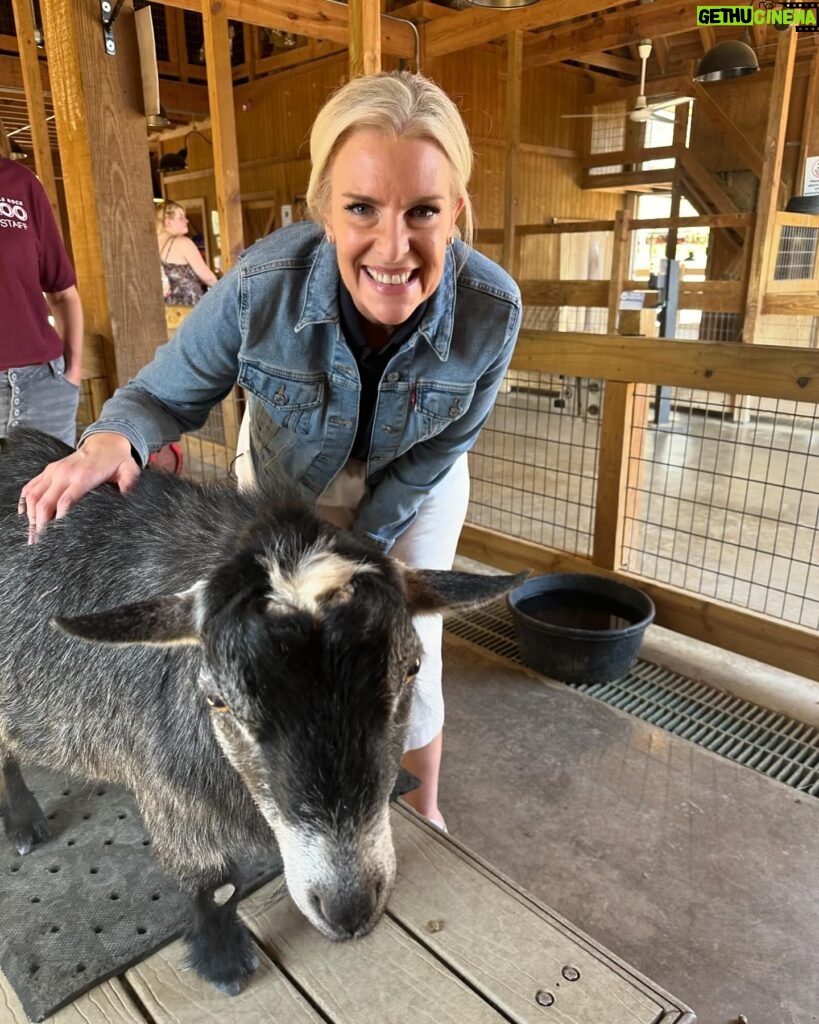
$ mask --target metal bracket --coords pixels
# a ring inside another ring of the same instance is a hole
[[[116,54],[116,46],[113,34],[113,26],[123,4],[123,0],[100,0],[100,6],[101,16],[106,53],[112,56]]]

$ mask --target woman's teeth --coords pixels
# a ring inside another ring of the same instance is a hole
[[[412,270],[397,274],[384,274],[366,267],[368,275],[378,283],[395,285],[408,283],[412,273]]]

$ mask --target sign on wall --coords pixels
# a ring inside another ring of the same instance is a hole
[[[808,195],[819,195],[819,156],[807,157],[805,168],[803,194]]]

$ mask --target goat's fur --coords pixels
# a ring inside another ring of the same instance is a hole
[[[46,821],[18,771],[20,762],[109,781],[132,789],[159,859],[193,898],[193,922],[188,933],[191,965],[220,988],[233,994],[255,967],[252,941],[236,915],[237,893],[222,903],[234,856],[268,850],[275,832],[293,900],[316,927],[333,939],[365,934],[381,916],[394,879],[395,866],[387,806],[403,747],[420,649],[411,614],[478,603],[506,592],[519,578],[406,569],[358,539],[326,523],[298,502],[238,492],[228,485],[202,486],[162,472],[145,472],[127,497],[108,484],[92,492],[30,545],[17,501],[24,484],[69,449],[36,431],[18,430],[2,443],[0,454],[0,577],[3,581],[3,614],[0,620],[0,807],[8,836],[22,855],[48,836]]]

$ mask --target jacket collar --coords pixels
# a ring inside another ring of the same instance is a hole
[[[322,233],[304,289],[304,301],[300,318],[295,327],[296,332],[311,324],[332,322],[340,323],[338,291],[340,278],[335,248]],[[448,358],[454,327],[457,270],[456,263],[456,248],[463,244],[456,239],[446,250],[444,270],[440,284],[428,301],[426,312],[417,329],[417,334],[422,337],[442,362]]]

